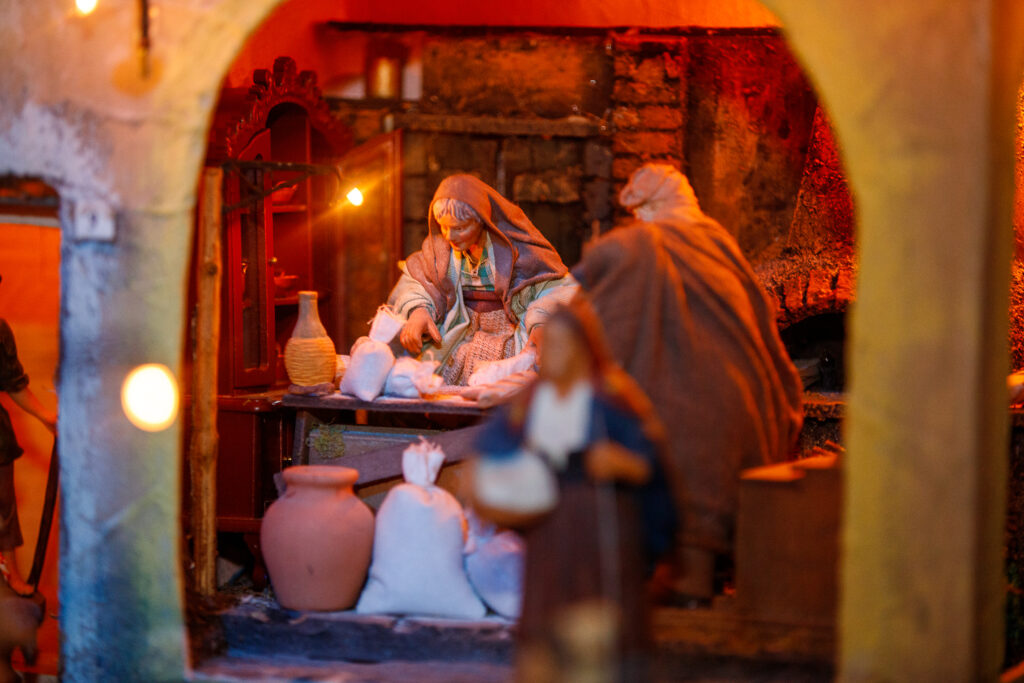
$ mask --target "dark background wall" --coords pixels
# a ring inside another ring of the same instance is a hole
[[[774,29],[671,31],[643,34],[633,31],[548,30],[526,33],[515,29],[467,29],[415,31],[422,68],[422,96],[416,101],[388,103],[348,99],[332,100],[334,114],[354,128],[358,139],[366,139],[390,126],[405,129],[405,252],[416,250],[426,229],[426,207],[439,180],[453,172],[474,173],[520,204],[570,264],[577,261],[587,239],[626,217],[616,203],[617,193],[633,170],[646,161],[669,162],[688,174],[705,211],[732,232],[753,263],[790,258],[801,250],[789,240],[815,128],[816,94],[782,38]],[[837,216],[821,213],[803,217],[800,240],[823,243],[831,250]],[[339,39],[366,42],[366,31],[339,30]],[[381,32],[379,36],[408,40],[413,33]],[[848,205],[847,232],[852,229],[852,203]]]

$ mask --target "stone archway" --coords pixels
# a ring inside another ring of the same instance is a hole
[[[1006,408],[1002,384],[1006,366],[1006,311],[1009,280],[1014,98],[1021,71],[1021,11],[1012,4],[928,1],[898,7],[882,2],[834,2],[812,6],[790,0],[765,0],[783,20],[795,49],[809,66],[834,117],[858,205],[859,290],[852,320],[846,488],[840,629],[840,678],[844,680],[992,680],[1001,666],[1003,576],[1001,553],[1005,498]]]
[[[1008,1],[922,0],[916,3],[764,0],[780,17],[833,114],[859,204],[861,272],[853,324],[842,629],[841,676],[846,679],[990,679],[998,673],[1002,590],[1000,563],[1005,412],[1001,396],[1012,185],[1013,100],[1019,80],[1021,9]],[[0,90],[0,172],[41,175],[71,201],[108,207],[116,225],[113,240],[76,237],[73,211],[65,214],[61,391],[64,501],[62,613],[66,680],[182,678],[185,655],[177,558],[178,427],[153,436],[130,428],[118,405],[119,384],[128,368],[151,360],[179,368],[189,227],[204,134],[221,76],[244,39],[280,0],[186,1],[164,8],[151,81],[134,77],[135,5],[103,6],[89,17],[71,17],[60,0],[8,4],[0,12]]]
[[[139,432],[126,421],[119,404],[120,385],[128,369],[142,362],[162,362],[177,371],[182,355],[184,296],[196,177],[205,147],[205,130],[221,78],[246,37],[275,6],[278,0],[224,0],[218,3],[184,2],[164,10],[152,55],[152,77],[141,79],[134,40],[137,18],[135,4],[104,5],[88,16],[69,15],[66,2],[6,4],[0,25],[3,103],[0,108],[0,171],[43,176],[67,201],[63,215],[61,372],[60,381],[63,504],[61,610],[64,674],[67,680],[181,680],[186,659],[178,552],[180,479],[179,426],[155,434]],[[76,230],[76,212],[85,207],[111,219],[114,233],[95,238]]]

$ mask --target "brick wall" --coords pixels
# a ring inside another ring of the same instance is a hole
[[[585,241],[625,217],[615,198],[631,172],[648,160],[673,164],[688,174],[704,209],[734,234],[752,263],[792,259],[795,252],[790,239],[813,132],[817,101],[812,88],[781,37],[773,31],[712,32],[527,34],[499,29],[426,33],[422,49],[423,93],[419,101],[391,105],[351,100],[334,102],[335,114],[352,126],[358,138],[365,139],[384,129],[388,122],[405,129],[405,251],[417,249],[425,231],[427,206],[438,181],[452,172],[474,173],[519,204],[571,264],[577,260]],[[815,236],[814,251],[831,250],[829,231],[815,230],[815,222],[834,222],[837,216],[803,210],[798,233]],[[836,244],[851,257],[851,244]],[[845,219],[852,224],[852,204]]]

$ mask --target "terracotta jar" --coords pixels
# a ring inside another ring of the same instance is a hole
[[[333,383],[336,372],[337,359],[334,345],[319,318],[317,302],[317,291],[299,291],[298,296],[299,307],[298,319],[284,350],[284,362],[286,371],[292,384],[303,386],[311,386],[324,383]]]
[[[352,607],[358,599],[370,564],[374,532],[374,518],[369,508],[354,495],[353,488],[359,473],[353,468],[324,465],[302,465],[285,469],[286,493],[268,508],[262,522],[260,538],[265,562],[278,602],[285,608],[300,610],[335,611]]]

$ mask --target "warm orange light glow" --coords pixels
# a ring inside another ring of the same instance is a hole
[[[364,201],[364,197],[362,193],[359,188],[352,188],[346,195],[347,200],[354,206],[361,206]]]
[[[169,368],[161,364],[145,364],[135,368],[126,376],[122,389],[122,406],[126,415],[133,425],[145,431],[160,431],[167,428],[176,420],[179,397],[177,383]]]
[[[88,15],[97,7],[97,0],[75,0],[76,8],[81,15]]]

